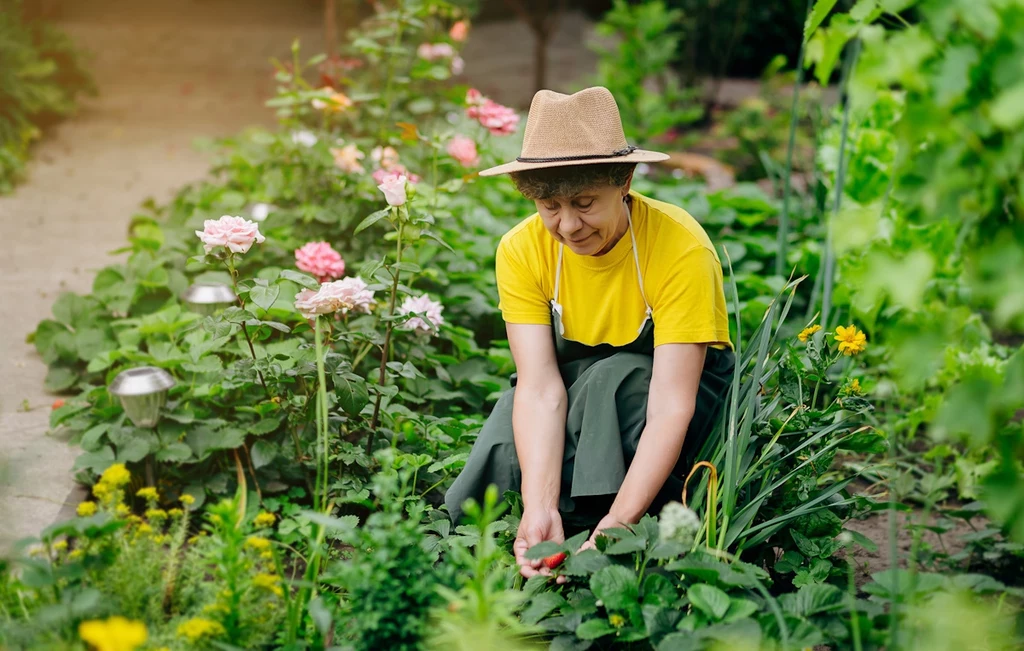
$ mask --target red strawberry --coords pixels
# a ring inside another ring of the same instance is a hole
[[[63,406],[65,403],[64,399],[58,399],[54,401],[52,405],[52,409],[55,410]]]
[[[543,559],[542,564],[549,569],[556,569],[565,559],[567,555],[563,552],[558,552]]]

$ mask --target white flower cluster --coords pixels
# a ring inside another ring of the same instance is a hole
[[[672,501],[666,504],[661,511],[659,517],[659,536],[662,540],[676,542],[686,547],[692,546],[701,524],[698,515],[692,510],[680,503]]]

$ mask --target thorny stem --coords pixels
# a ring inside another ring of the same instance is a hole
[[[381,361],[379,369],[379,386],[383,389],[386,379],[386,365],[389,357],[391,336],[393,329],[393,320],[389,319],[386,325],[385,338],[381,352]],[[372,454],[373,447],[383,394],[379,391],[376,398],[373,413],[369,427],[369,433],[366,451],[368,455]],[[397,289],[401,274],[400,270],[395,270],[392,274],[393,278],[389,306],[389,317],[394,317],[397,295]],[[400,263],[402,252],[402,238],[404,226],[400,217],[401,207],[394,209],[399,222],[396,249],[396,264]]]

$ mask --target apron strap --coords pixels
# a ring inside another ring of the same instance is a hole
[[[652,309],[646,298],[640,264],[638,254],[637,245],[632,225],[631,216],[627,214],[628,225],[632,243],[632,251],[636,267],[638,281],[642,298],[645,304],[646,314],[649,317],[652,313]]]
[[[558,263],[557,261],[556,271],[554,293],[554,301],[557,305],[558,302],[560,279],[564,249],[564,244],[560,244],[559,248]]]

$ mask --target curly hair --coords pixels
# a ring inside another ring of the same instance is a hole
[[[593,188],[608,186],[621,188],[626,184],[636,165],[635,163],[599,163],[574,166],[563,166],[511,172],[510,177],[521,194],[529,200],[543,200],[555,197],[573,197]]]

